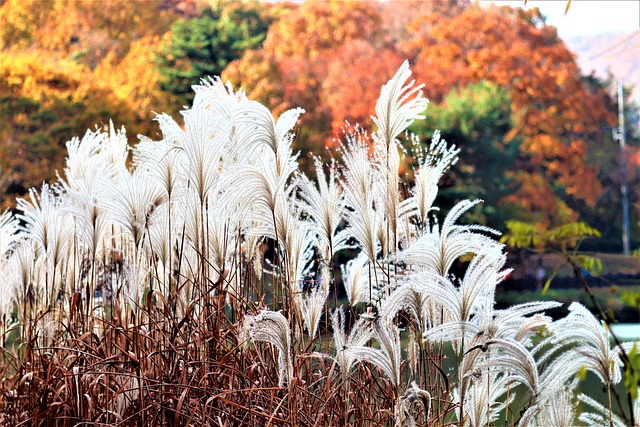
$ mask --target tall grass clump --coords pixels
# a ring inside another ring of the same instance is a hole
[[[434,206],[441,176],[456,163],[459,150],[436,133],[428,144],[407,133],[407,126],[422,118],[428,104],[405,62],[380,92],[371,131],[352,125],[342,139],[337,157],[328,165],[316,160],[313,180],[300,171],[292,145],[301,109],[290,110],[275,118],[266,108],[215,78],[194,86],[195,100],[178,120],[163,114],[156,116],[163,136],[158,142],[143,136],[135,147],[128,146],[124,129],[95,130],[68,142],[68,159],[57,183],[30,190],[28,199],[18,200],[17,213],[0,215],[0,333],[2,338],[0,400],[0,424],[15,426],[193,425],[214,426],[422,426],[551,425],[606,422],[614,426],[637,422],[637,402],[615,393],[630,346],[611,347],[605,327],[582,306],[573,304],[567,317],[554,321],[544,312],[561,305],[553,302],[532,302],[501,310],[494,309],[495,287],[510,273],[495,229],[459,223],[462,216],[481,201],[463,200],[444,216]],[[581,394],[579,379],[584,372],[593,372],[608,391],[605,401]],[[399,172],[402,162],[413,167],[412,179],[404,179]],[[348,298],[336,298],[342,282]]]

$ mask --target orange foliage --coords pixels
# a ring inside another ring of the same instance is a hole
[[[525,11],[505,7],[484,9],[469,7],[457,16],[449,17],[426,15],[416,18],[408,27],[416,35],[403,46],[415,59],[415,68],[419,80],[427,82],[427,95],[438,102],[450,89],[482,80],[494,82],[508,89],[517,122],[511,134],[524,137],[523,150],[530,162],[524,166],[530,174],[541,174],[545,179],[537,179],[534,187],[523,186],[517,197],[526,205],[525,198],[542,200],[552,195],[550,183],[555,181],[564,186],[566,193],[593,206],[601,190],[596,168],[587,164],[587,146],[584,137],[600,140],[602,123],[611,123],[614,117],[606,110],[600,94],[592,93],[590,87],[581,80],[580,71],[572,54],[557,36],[555,28],[543,25],[542,17],[537,10]]]
[[[306,2],[298,6],[288,5],[289,13],[283,14],[270,28],[262,50],[258,52],[246,52],[243,58],[229,66],[223,74],[223,78],[235,84],[241,83],[251,99],[260,100],[278,113],[295,106],[299,106],[305,109],[298,141],[319,155],[332,136],[330,130],[345,118],[333,115],[346,110],[349,104],[338,105],[341,101],[329,92],[341,75],[354,71],[360,66],[353,58],[342,58],[344,48],[356,51],[371,64],[377,48],[376,28],[380,21],[380,17],[373,3],[353,1],[329,1],[325,2]],[[370,96],[366,99],[362,99],[360,105],[374,105],[378,93],[373,91],[390,76],[385,71],[385,75],[369,79],[366,83]],[[383,71],[393,68],[392,64],[378,58],[378,70]],[[363,76],[372,70],[362,69],[358,73]],[[347,47],[356,41],[360,47]],[[350,97],[351,102],[358,94],[354,92]],[[373,111],[369,110],[364,117],[368,117]],[[368,54],[364,49],[372,49]],[[325,83],[328,78],[334,81]],[[359,119],[364,114],[358,113]]]
[[[367,41],[355,41],[344,46],[337,51],[336,59],[329,65],[329,69],[322,88],[324,101],[331,111],[332,120],[331,124],[333,134],[336,135],[345,125],[345,120],[352,124],[357,123],[369,128],[372,123],[371,116],[375,109],[375,103],[380,94],[380,87],[390,79],[403,61],[402,57],[392,49],[378,49]]]

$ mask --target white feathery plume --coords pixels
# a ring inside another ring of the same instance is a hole
[[[332,314],[332,321],[333,335],[336,351],[335,359],[339,367],[343,381],[347,380],[352,367],[356,363],[357,359],[351,351],[352,348],[361,347],[365,345],[372,337],[372,331],[367,325],[368,322],[361,318],[354,324],[347,339],[345,334],[344,313],[343,308],[341,307],[334,310]]]
[[[274,346],[278,349],[279,384],[280,387],[290,383],[293,378],[293,366],[291,352],[291,333],[287,319],[279,312],[264,310],[255,316],[246,315],[244,320],[243,327],[248,333],[249,338],[255,342],[266,342]]]
[[[67,192],[72,192],[74,187],[81,184],[88,188],[92,189],[99,176],[107,175],[107,164],[101,152],[103,146],[109,138],[109,134],[104,133],[99,130],[92,132],[88,130],[81,140],[77,137],[72,139],[66,143],[67,153],[66,166],[64,170],[65,179],[60,178],[60,182]],[[120,142],[119,136],[116,141]],[[110,147],[111,150],[116,147]]]
[[[0,217],[0,262],[20,237],[18,233],[19,223],[17,219],[7,209]]]
[[[397,254],[396,259],[412,266],[423,268],[445,277],[454,261],[463,255],[471,253],[478,254],[504,247],[492,238],[476,231],[499,235],[499,232],[484,226],[474,225],[455,225],[456,220],[465,212],[477,204],[480,200],[471,201],[465,200],[454,206],[445,219],[440,230],[434,230],[425,234],[407,249]]]
[[[540,397],[540,381],[537,368],[536,363],[531,354],[522,344],[512,340],[493,339],[486,344],[494,351],[487,361],[476,366],[481,370],[488,369],[509,372],[512,378],[528,388],[537,401]]]
[[[126,168],[126,162],[129,154],[130,148],[127,141],[125,128],[121,127],[118,131],[115,128],[112,121],[110,121],[108,131],[100,141],[100,160],[95,160],[98,162],[102,162],[110,172],[111,176],[115,178],[121,172]]]
[[[502,252],[501,248],[496,246],[473,258],[469,265],[459,288],[445,278],[434,275],[428,271],[414,274],[413,279],[417,282],[424,293],[445,308],[451,315],[456,325],[442,325],[439,327],[446,328],[450,333],[452,326],[459,326],[465,328],[473,315],[481,316],[484,309],[493,310],[493,295],[497,284],[501,282],[508,271],[500,271],[506,261],[506,257]],[[431,340],[436,331],[429,331]],[[460,335],[464,336],[465,332],[461,330]]]
[[[368,257],[363,251],[356,258],[348,262],[346,266],[342,266],[343,281],[349,302],[352,307],[361,302],[367,302],[370,300],[375,300],[374,295],[369,295],[370,284],[369,281],[369,271],[370,265]]]
[[[29,201],[22,199],[17,199],[18,210],[22,212],[15,217],[25,223],[20,227],[22,232],[38,243],[39,248],[55,266],[60,260],[71,240],[73,229],[69,217],[62,208],[63,202],[52,187],[45,183],[39,195],[33,187],[29,192]]]
[[[137,315],[142,303],[142,297],[145,291],[148,287],[149,271],[146,267],[147,263],[146,257],[141,257],[143,260],[135,260],[131,263],[125,262],[124,269],[124,274],[125,278],[124,289],[126,297],[126,302],[134,314]]]
[[[578,400],[596,410],[596,412],[584,412],[579,415],[578,419],[588,427],[599,427],[609,425],[609,417],[610,413],[609,409],[589,396],[582,393],[578,395]],[[627,427],[628,425],[623,418],[613,412],[610,417],[614,427]],[[634,418],[636,421],[640,419],[640,399],[635,399],[633,402],[633,408]]]
[[[264,255],[262,248],[264,241],[264,236],[258,233],[253,233],[252,230],[260,226],[260,223],[251,219],[246,219],[242,228],[242,235],[243,239],[242,244],[242,249],[246,262],[250,262],[253,264],[255,276],[259,279],[262,277],[262,266]]]
[[[11,288],[11,284],[6,279],[9,275],[8,264],[0,260],[0,274],[5,280],[0,281],[0,337],[4,337],[6,333],[15,324],[11,319],[12,314],[14,307],[15,299]]]
[[[184,183],[185,179],[183,172],[184,171],[180,164],[184,159],[178,146],[172,144],[165,140],[155,141],[143,136],[139,136],[140,140],[133,151],[133,163],[137,171],[144,171],[148,178],[154,180],[161,186],[168,197],[171,198],[176,189],[176,187]]]
[[[131,173],[124,168],[119,174],[119,178],[116,182],[102,181],[99,187],[100,198],[99,203],[108,213],[110,221],[122,227],[124,232],[133,240],[136,250],[139,248],[148,227],[151,214],[163,201],[165,197],[158,183],[148,178],[144,171],[135,171]]]
[[[310,337],[315,338],[319,323],[324,312],[324,308],[328,295],[328,276],[323,275],[320,283],[313,287],[313,288],[307,296],[302,297],[301,306],[301,312],[305,327]]]
[[[195,95],[193,103],[193,108],[208,110],[217,115],[221,116],[222,121],[227,122],[234,111],[239,105],[247,100],[246,95],[243,91],[234,92],[230,83],[224,84],[220,78],[217,76],[213,78],[210,77],[201,79],[198,85],[192,85]]]
[[[345,203],[349,208],[345,211],[345,218],[348,226],[339,232],[336,241],[342,244],[347,242],[350,238],[354,238],[372,263],[376,261],[379,248],[378,233],[380,229],[380,215],[374,210],[374,200],[376,200],[376,188],[374,184],[380,178],[378,169],[369,157],[369,148],[366,142],[367,136],[360,130],[355,133],[347,136],[347,142],[341,146],[340,150],[344,164],[342,184]]]
[[[390,321],[394,318],[399,311],[404,310],[412,317],[418,330],[423,331],[426,325],[428,311],[427,302],[428,297],[419,285],[409,279],[400,282],[397,288],[382,300],[379,312],[380,316]]]
[[[14,250],[7,261],[7,269],[6,284],[8,291],[19,307],[23,307],[27,306],[29,298],[34,282],[33,276],[37,250],[35,241],[24,239],[17,242]],[[22,318],[23,310],[18,310],[19,321],[25,325],[26,319]]]
[[[539,314],[529,317],[524,317],[532,314],[556,308],[563,304],[553,301],[542,301],[540,302],[532,302],[515,305],[503,310],[492,310],[493,316],[492,323],[496,325],[492,328],[490,326],[486,329],[496,329],[495,337],[505,339],[510,338],[529,346],[529,335],[538,331],[540,328],[549,326],[552,323],[549,317]]]
[[[72,215],[75,220],[75,231],[79,239],[79,243],[86,248],[93,260],[104,243],[104,236],[107,231],[108,222],[106,212],[103,210],[98,201],[98,190],[95,185],[89,188],[83,181],[77,181],[67,191],[69,202],[63,208]]]
[[[292,214],[289,212],[284,212],[276,215],[276,219],[278,234],[277,236],[284,255],[285,277],[289,284],[289,290],[291,297],[291,301],[296,314],[301,315],[302,305],[302,283],[305,278],[307,268],[314,255],[313,250],[317,242],[313,233],[311,224],[306,221],[297,220],[298,215]],[[322,299],[319,293],[315,299],[316,309]]]
[[[427,107],[429,102],[427,99],[422,97],[422,89],[424,85],[420,85],[414,86],[415,81],[407,82],[411,75],[408,61],[405,60],[396,73],[381,89],[380,96],[376,104],[376,116],[371,118],[377,127],[378,139],[388,147],[393,142],[397,136],[413,123],[417,119],[425,119],[423,114]]]
[[[241,141],[248,141],[250,149],[257,148],[263,145],[270,148],[275,156],[275,170],[278,175],[282,176],[290,160],[293,135],[292,131],[299,118],[305,112],[301,107],[284,112],[276,122],[268,109],[256,101],[246,101],[234,113],[232,121],[236,135],[235,139]]]
[[[358,361],[365,361],[379,368],[395,387],[399,387],[401,379],[401,362],[400,331],[396,325],[381,318],[374,323],[374,332],[373,337],[377,340],[380,345],[380,349],[376,349],[371,347],[359,346],[349,348],[349,350]]]
[[[428,150],[423,154],[421,148],[417,154],[418,158],[418,168],[415,177],[415,185],[412,190],[413,196],[410,200],[416,205],[419,214],[420,224],[425,225],[428,221],[428,212],[431,210],[438,191],[438,183],[445,171],[457,162],[460,150],[454,145],[447,147],[446,141],[440,138],[440,132],[435,130]],[[414,136],[414,146],[420,146],[419,142]]]
[[[539,408],[533,424],[540,427],[553,426],[573,426],[576,414],[576,406],[573,401],[574,391],[577,386],[577,381],[574,381],[569,384],[552,393],[549,397],[545,398],[544,403],[539,404]]]
[[[171,240],[178,235],[178,230],[170,230],[169,208],[169,204],[166,202],[159,205],[152,214],[149,226],[149,245],[147,246],[149,251],[147,255],[155,264],[155,278],[166,286],[160,287],[160,291],[165,292],[164,296],[169,297],[168,292],[172,274],[171,270],[177,247],[176,242]]]
[[[429,392],[418,387],[414,380],[411,385],[405,392],[404,396],[401,398],[400,405],[396,406],[395,423],[396,427],[411,427],[416,426],[416,422],[411,410],[412,405],[415,404],[422,406],[423,415],[426,423],[429,417],[431,405],[431,396]]]
[[[609,336],[605,328],[586,307],[574,301],[569,307],[570,314],[551,325],[553,334],[549,340],[557,346],[551,352],[573,342],[576,347],[571,350],[577,360],[571,365],[577,370],[582,365],[597,375],[605,385],[617,384],[621,379],[621,370],[622,363],[618,353],[611,346]]]
[[[38,257],[44,257],[43,266],[45,273],[40,283],[46,291],[46,300],[48,304],[53,302],[54,294],[62,278],[60,273],[64,270],[64,262],[68,259],[67,252],[73,240],[73,219],[63,207],[66,202],[48,184],[44,184],[39,195],[33,188],[29,191],[30,201],[21,198],[17,200],[18,208],[21,212],[16,217],[24,222],[21,231],[36,243],[38,248]]]
[[[299,203],[302,210],[312,218],[316,232],[322,243],[321,248],[323,259],[328,263],[336,251],[340,249],[336,244],[334,236],[343,216],[345,207],[342,197],[342,188],[337,179],[337,172],[333,162],[330,167],[328,177],[325,173],[321,160],[316,157],[314,161],[317,179],[317,186],[308,179],[304,174],[300,175],[296,183],[300,200]]]
[[[488,425],[492,425],[506,406],[507,402],[501,398],[507,391],[513,381],[508,374],[496,372],[483,372],[479,370],[467,373],[470,383],[465,395],[464,408],[463,412],[466,419],[464,424],[473,427],[482,427]],[[515,395],[511,395],[508,404],[513,401]]]
[[[156,117],[163,135],[163,140],[171,146],[178,147],[181,158],[178,162],[182,169],[176,173],[184,176],[189,183],[190,187],[194,188],[199,197],[200,205],[204,205],[211,189],[219,178],[220,168],[220,162],[228,137],[225,131],[230,119],[228,111],[212,109],[209,103],[199,102],[190,109],[182,112],[184,119],[184,129],[168,115],[160,115]],[[226,105],[223,101],[222,105]]]

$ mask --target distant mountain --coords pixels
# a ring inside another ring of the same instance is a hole
[[[609,71],[614,75],[622,79],[625,85],[630,85],[634,87],[632,97],[640,104],[640,30],[631,33],[613,33],[589,36],[570,37],[564,40],[568,47],[578,55],[578,62],[585,75],[595,70],[595,74],[601,77],[606,77]]]

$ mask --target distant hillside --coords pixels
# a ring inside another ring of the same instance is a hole
[[[625,84],[634,86],[633,98],[640,103],[640,30],[633,33],[614,33],[592,36],[572,37],[565,40],[570,49],[577,53],[579,64],[586,75],[593,70],[599,76],[605,77],[609,70],[616,76],[622,78]]]

